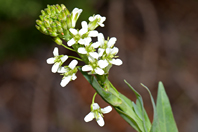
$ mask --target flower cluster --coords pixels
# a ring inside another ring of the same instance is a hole
[[[41,20],[36,20],[37,24],[36,26],[40,31],[44,33],[52,36],[57,44],[61,45],[76,52],[80,55],[81,59],[77,59],[84,61],[83,57],[87,60],[84,66],[82,66],[82,71],[89,72],[89,74],[94,74],[103,75],[108,74],[109,70],[112,65],[121,65],[122,61],[116,57],[119,50],[118,48],[114,46],[117,40],[115,37],[109,38],[106,40],[103,34],[95,30],[98,26],[104,27],[103,23],[106,19],[106,17],[103,17],[98,14],[89,17],[89,24],[85,21],[80,22],[82,26],[80,30],[75,28],[78,19],[83,9],[76,8],[70,13],[64,5],[56,5],[48,6],[46,9],[41,11],[42,15],[40,17]],[[60,73],[63,77],[61,84],[62,87],[66,86],[71,80],[75,80],[77,78],[75,74],[78,70],[77,67],[78,61],[74,60],[67,66],[62,66],[65,61],[70,57],[66,55],[59,55],[57,46],[55,47],[53,53],[55,57],[47,59],[47,64],[54,64],[52,67],[52,73]],[[97,42],[92,42],[92,37],[97,37]],[[61,38],[62,39],[67,41],[67,45],[63,45]]]
[[[77,79],[76,73],[80,67],[84,72],[88,72],[90,74],[104,75],[108,75],[109,70],[113,64],[118,66],[122,64],[122,61],[116,57],[119,50],[118,48],[114,46],[117,40],[115,37],[105,39],[104,35],[95,30],[98,26],[104,27],[104,22],[106,19],[106,17],[103,17],[98,14],[89,17],[89,22],[83,21],[81,23],[81,29],[76,29],[76,23],[83,9],[74,8],[71,14],[64,5],[55,5],[49,6],[48,4],[47,8],[41,11],[42,15],[40,15],[40,20],[35,21],[37,22],[36,28],[43,33],[50,36],[54,38],[54,40],[57,44],[62,46],[72,51],[77,52],[80,58],[72,56],[64,55],[59,55],[58,49],[59,48],[55,47],[53,53],[54,57],[47,59],[47,64],[53,64],[51,71],[54,73],[58,73],[63,76],[63,77],[60,83],[61,86],[64,87],[71,81]],[[87,122],[92,120],[95,118],[99,125],[102,126],[104,125],[103,114],[108,113],[113,109],[109,106],[103,109],[101,109],[97,103],[92,102],[91,108],[91,112],[83,119]],[[63,65],[69,58],[75,58],[67,65]],[[81,66],[77,66],[78,61],[84,61],[85,65]],[[97,41],[95,42],[92,41],[93,37],[97,37]],[[62,40],[66,40],[67,44],[63,44]]]

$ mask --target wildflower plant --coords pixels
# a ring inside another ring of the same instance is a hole
[[[117,40],[116,37],[106,38],[103,34],[98,32],[96,29],[98,26],[102,27],[106,26],[104,24],[106,17],[99,15],[99,14],[88,17],[89,22],[83,21],[81,23],[81,29],[76,29],[76,23],[83,9],[75,8],[70,13],[67,8],[63,4],[59,5],[48,5],[45,9],[41,11],[40,19],[36,21],[36,28],[41,32],[47,35],[50,35],[57,44],[62,46],[67,49],[77,53],[80,57],[64,55],[59,55],[58,49],[59,48],[55,47],[53,53],[54,57],[47,59],[47,64],[53,64],[52,69],[51,69],[53,73],[58,73],[63,76],[62,81],[61,79],[60,84],[63,88],[71,81],[77,79],[76,73],[80,71],[87,80],[92,86],[96,92],[93,97],[91,105],[91,112],[87,114],[84,118],[85,122],[89,122],[95,118],[99,126],[104,126],[103,114],[109,113],[112,109],[112,107],[138,132],[178,132],[177,128],[172,112],[170,104],[162,83],[160,81],[159,83],[157,101],[156,106],[152,96],[148,88],[142,84],[142,85],[149,92],[154,112],[153,122],[151,122],[144,108],[143,101],[141,96],[125,79],[125,82],[129,87],[135,94],[137,98],[136,103],[132,101],[118,91],[111,83],[108,78],[110,68],[114,65],[120,66],[123,63],[121,59],[119,59],[117,55],[119,51],[119,49],[113,45],[115,45]],[[97,94],[101,96],[110,106],[104,108],[100,108],[98,104],[94,101]],[[74,58],[68,65],[64,65],[64,62],[69,58]],[[78,61],[83,61],[84,65],[80,66],[78,65]],[[93,37],[97,38],[97,42],[92,42]],[[63,44],[63,41],[66,41],[66,44]]]

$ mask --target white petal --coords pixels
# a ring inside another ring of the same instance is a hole
[[[104,74],[104,71],[100,68],[96,68],[95,71],[97,74],[102,75]]]
[[[78,47],[78,53],[85,54],[87,54],[87,52],[85,48],[84,47],[80,47],[79,49]]]
[[[63,64],[68,58],[68,57],[69,56],[65,55],[64,56],[60,58]]]
[[[56,62],[58,63],[55,63],[52,67],[51,71],[54,73],[56,73],[58,70],[60,63]]]
[[[99,60],[98,63],[99,67],[103,69],[104,68],[108,66],[110,64],[106,61],[108,60]]]
[[[115,54],[114,55],[118,53],[119,49],[117,47],[113,47],[111,52],[113,53],[111,54]]]
[[[72,10],[72,14],[76,15],[78,12],[78,16],[82,11],[82,9],[75,8]]]
[[[87,29],[88,29],[88,25],[86,21],[82,21],[81,24],[82,28]]]
[[[60,85],[63,87],[65,87],[71,80],[71,76],[68,76],[64,77],[61,81]]]
[[[99,103],[95,103],[91,106],[93,106],[93,110],[99,109],[101,107],[97,104]]]
[[[53,64],[55,60],[55,58],[51,57],[53,58],[49,58],[46,60],[48,64]]]
[[[94,118],[94,114],[95,113],[91,112],[85,116],[84,121],[87,122],[92,121]]]
[[[117,40],[115,37],[111,37],[113,38],[109,38],[111,39],[109,40],[107,45],[109,46],[107,47],[113,47],[115,43]]]
[[[94,48],[98,48],[100,45],[100,43],[99,42],[95,42],[94,44],[93,42],[91,46]]]
[[[69,71],[69,70],[63,67],[60,67],[57,72],[60,73],[65,73]]]
[[[72,60],[68,66],[69,68],[74,69],[78,63],[78,61],[76,60]]]
[[[90,16],[89,19],[89,21],[94,21],[95,20],[93,16]]]
[[[98,51],[99,56],[100,58],[103,54],[105,50],[106,49],[99,48]]]
[[[86,37],[88,38],[81,39],[77,42],[80,44],[84,44],[82,45],[88,46],[92,40],[90,37]]]
[[[73,39],[75,38],[73,38],[67,42],[68,46],[71,46],[77,42]]]
[[[122,65],[123,61],[122,63],[122,60],[118,59],[113,59],[109,62],[115,65],[119,65],[118,66]]]
[[[106,53],[109,54],[111,53],[112,49],[110,48],[106,48]]]
[[[98,53],[94,52],[89,52],[89,55],[94,58],[97,59],[98,59],[99,56]]]
[[[75,29],[71,28],[69,30],[73,35],[77,35],[78,33],[79,32]]]
[[[101,108],[102,113],[104,114],[108,113],[112,111],[112,107],[110,106],[108,106],[104,108]]]
[[[98,31],[94,30],[93,31],[89,31],[89,36],[92,37],[97,37],[98,35]]]
[[[101,45],[101,47],[104,43],[104,35],[101,33],[99,33],[98,36],[98,41]]]
[[[82,67],[82,71],[92,71],[94,69],[89,65],[85,65]]]
[[[103,117],[102,118],[101,114],[99,114],[99,118],[96,120],[100,127],[101,125],[101,127],[104,126],[105,123]]]
[[[88,29],[87,28],[83,28],[79,30],[79,32],[80,36],[81,36],[87,32],[88,32]]]
[[[72,80],[75,80],[77,77],[74,73],[72,76]]]
[[[53,55],[56,56],[60,55],[59,54],[58,49],[56,46],[53,51]]]
[[[88,60],[91,62],[94,62],[95,59],[91,56],[88,56]]]

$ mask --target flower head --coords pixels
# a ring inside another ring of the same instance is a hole
[[[89,16],[89,21],[90,21],[89,25],[89,29],[92,30],[93,30],[99,26],[104,27],[104,24],[103,23],[106,19],[106,17],[103,17],[98,14],[90,17]]]
[[[94,55],[88,57],[89,61],[89,64],[87,65],[85,65],[82,67],[82,71],[90,71],[90,74],[94,74],[103,75],[105,74],[105,71],[102,69],[105,68],[108,64],[108,62],[104,60],[99,60],[96,58],[91,57]]]
[[[62,67],[58,70],[58,73],[62,73],[63,75],[63,76],[62,80],[60,84],[63,88],[64,87],[72,80],[75,80],[77,78],[75,74],[76,74],[77,70],[76,64],[77,66],[78,62],[77,60],[72,60],[68,66]]]
[[[54,57],[48,58],[47,61],[48,64],[54,64],[52,67],[51,71],[54,73],[56,73],[61,66],[68,58],[68,56],[66,55],[59,55],[58,49],[56,46],[53,51],[53,53]]]
[[[108,106],[104,108],[100,108],[100,106],[96,103],[95,103],[91,105],[91,112],[85,116],[84,121],[87,122],[91,121],[95,118],[100,127],[104,126],[105,123],[103,118],[103,114],[104,114],[108,113],[112,111],[112,107],[110,106]]]
[[[90,40],[91,43],[91,37],[96,37],[98,34],[98,32],[94,30],[92,31],[88,31],[88,26],[86,21],[82,21],[81,23],[82,27],[79,31],[73,28],[71,28],[68,30],[72,33],[73,37],[73,38],[69,40],[67,44],[69,45],[67,46],[72,46],[73,44],[78,43],[84,45],[86,44],[87,39]]]

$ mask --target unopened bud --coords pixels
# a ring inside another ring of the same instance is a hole
[[[57,30],[60,34],[61,32],[62,34],[63,30],[61,26],[57,26]]]
[[[56,4],[56,12],[59,13],[62,11],[62,7],[61,9],[60,5]]]
[[[61,21],[62,28],[65,30],[67,30],[67,25],[66,21]]]
[[[37,25],[42,25],[44,23],[42,21],[38,20],[36,20]]]
[[[46,28],[42,25],[40,27],[41,30],[39,31],[41,31],[45,34],[48,34],[48,32]]]
[[[50,35],[53,37],[55,37],[59,35],[55,32],[50,32]]]
[[[62,45],[62,40],[58,37],[57,36],[54,40],[58,45]]]

